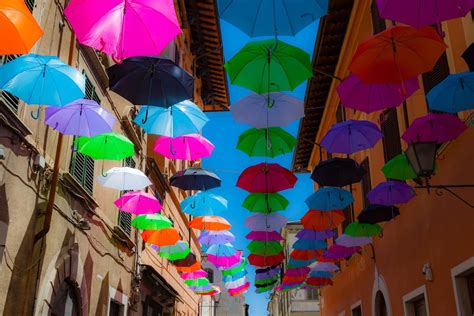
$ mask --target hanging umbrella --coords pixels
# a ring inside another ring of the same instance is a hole
[[[377,125],[369,121],[357,120],[349,120],[340,123],[334,124],[321,141],[321,146],[325,147],[329,153],[338,153],[351,154],[356,152],[374,147],[377,142],[384,136]]]
[[[208,276],[208,273],[206,271],[202,270],[198,270],[194,272],[189,272],[181,274],[181,278],[184,280],[190,279],[194,279],[206,277]]]
[[[191,252],[183,259],[175,260],[171,263],[180,271],[189,273],[190,272],[195,272],[201,269],[201,265],[199,261],[197,261],[196,256]]]
[[[311,175],[311,179],[312,179],[321,186],[328,186],[341,187],[360,182],[366,172],[355,160],[348,158],[341,158],[335,157],[321,162],[315,167]]]
[[[166,108],[193,97],[194,87],[194,78],[184,70],[168,59],[155,57],[132,57],[124,60],[122,63],[113,65],[107,69],[110,89],[135,105],[146,105],[157,106]]]
[[[114,167],[109,170],[103,175],[97,177],[97,182],[103,186],[109,188],[115,189],[123,191],[130,190],[140,190],[152,184],[146,175],[140,170],[132,168],[126,167]]]
[[[399,209],[394,206],[388,206],[375,204],[371,204],[366,208],[361,211],[357,217],[359,223],[375,224],[391,220],[400,215]]]
[[[263,256],[252,254],[249,255],[248,258],[249,263],[254,266],[261,267],[273,266],[273,265],[281,263],[285,258],[284,254],[283,253],[279,253],[279,254],[271,256]]]
[[[320,231],[318,231],[307,229],[302,229],[296,234],[296,238],[304,240],[323,240],[331,238],[337,236],[337,234],[333,229],[329,229]],[[328,212],[321,212],[317,215],[323,215],[328,214]],[[318,221],[319,219],[315,218],[317,219],[312,219],[309,221]]]
[[[402,83],[365,83],[358,78],[357,76],[352,74],[341,82],[336,89],[340,97],[341,103],[344,107],[354,109],[366,113],[370,113],[399,106],[416,91],[419,89],[418,78],[416,77],[407,80]]]
[[[242,205],[243,207],[252,212],[263,213],[270,213],[286,209],[289,204],[289,202],[285,197],[278,193],[252,193],[247,196]]]
[[[142,127],[146,133],[151,134],[164,136],[173,138],[186,135],[199,133],[203,127],[208,122],[208,118],[197,105],[190,101],[186,100],[165,108],[161,107],[145,106],[141,108],[134,120],[134,122]],[[173,152],[177,149],[171,148]]]
[[[175,174],[170,178],[170,185],[183,190],[201,190],[203,191],[218,187],[221,185],[221,179],[214,173],[201,168],[196,168],[190,167],[180,171]]]
[[[304,250],[319,250],[326,249],[328,246],[326,242],[321,240],[307,240],[301,239],[296,241],[293,245],[293,249]]]
[[[208,291],[200,291],[200,288],[195,288],[194,290],[196,294],[203,296],[208,296],[217,295],[222,292],[221,291],[220,288],[214,285],[215,286],[210,286]]]
[[[462,73],[450,75],[432,89],[431,89],[427,95],[427,99],[430,110],[433,110],[451,113],[455,113],[464,111],[474,109],[474,72],[464,72]]]
[[[312,273],[316,271],[321,271],[334,272],[339,271],[339,267],[335,264],[331,262],[316,262],[310,266],[311,270],[311,274]]]
[[[132,221],[131,225],[141,230],[157,230],[165,228],[169,228],[172,227],[172,222],[166,217],[158,213],[154,214],[137,215]]]
[[[277,213],[271,214],[255,214],[246,218],[245,222],[245,226],[255,231],[273,231],[280,230],[288,222],[287,218]]]
[[[96,101],[84,99],[78,99],[62,107],[48,107],[45,111],[46,115],[45,119],[45,123],[62,134],[65,135],[69,135],[90,137],[102,134],[112,132],[115,121],[116,120],[113,114],[102,108]]]
[[[288,267],[291,268],[305,267],[310,265],[311,264],[316,261],[316,258],[312,258],[307,260],[300,260],[292,258],[291,257],[288,263]]]
[[[235,241],[235,236],[229,231],[203,231],[198,238],[198,241],[203,245],[209,246],[219,244],[225,244],[230,243]]]
[[[223,212],[227,210],[227,200],[224,198],[208,191],[202,191],[190,196],[185,199],[180,203],[182,211],[193,216],[205,216],[214,215],[218,213]]]
[[[203,159],[210,156],[215,147],[211,142],[204,137],[198,134],[191,134],[187,135],[172,138],[165,136],[159,137],[155,143],[154,151],[169,159],[189,160],[187,161]]]
[[[269,286],[274,285],[278,282],[278,278],[279,277],[268,280],[255,281],[255,287],[258,288],[265,288]]]
[[[234,274],[226,276],[223,277],[223,281],[226,282],[234,281],[239,279],[248,274],[249,273],[245,270],[240,270],[242,271],[237,272]]]
[[[226,282],[225,284],[225,288],[228,289],[234,289],[239,287],[247,283],[248,281],[246,277],[243,277],[234,281]]]
[[[338,260],[345,259],[351,256],[356,252],[361,250],[361,247],[347,247],[340,245],[336,244],[332,244],[328,249],[323,255],[324,258],[326,258]]]
[[[228,290],[229,295],[232,296],[237,296],[242,294],[246,292],[250,286],[250,283],[248,282],[243,285],[237,288]]]
[[[344,229],[344,234],[355,237],[371,237],[379,235],[382,233],[382,227],[377,224],[366,224],[360,223],[356,221],[347,226],[345,230]]]
[[[321,287],[331,285],[333,285],[333,281],[331,279],[327,278],[321,278],[311,277],[306,280],[306,284],[311,287]]]
[[[297,180],[296,176],[289,170],[277,164],[262,163],[246,168],[239,177],[236,186],[252,193],[273,193],[288,189],[293,188]]]
[[[79,137],[77,144],[78,152],[88,156],[96,160],[122,160],[135,154],[135,148],[133,143],[126,137],[120,134],[115,133],[106,133],[87,138],[89,137]]]
[[[333,278],[333,273],[329,271],[312,271],[309,275],[311,276],[309,277],[324,278]]]
[[[256,270],[256,274],[255,278],[256,282],[260,280],[271,280],[275,278],[279,278],[280,276],[281,271],[280,267],[278,267],[276,268],[267,270],[266,272],[257,272]]]
[[[304,250],[294,249],[290,255],[291,258],[299,260],[309,260],[311,259],[320,257],[324,252],[323,250],[312,250],[314,249]]]
[[[326,211],[310,210],[301,218],[301,222],[306,230],[321,231],[325,231],[329,229],[333,229],[338,227],[345,219],[344,212],[339,210],[333,211]]]
[[[283,246],[277,241],[251,241],[247,247],[248,250],[253,254],[268,256],[275,255],[279,253],[283,250]]]
[[[284,93],[276,92],[268,94],[259,94],[253,93],[248,96],[241,99],[236,103],[231,105],[231,110],[233,118],[237,122],[250,125],[256,128],[279,127],[288,125],[294,121],[304,116],[304,105],[303,101]]]
[[[199,279],[195,279],[185,280],[184,283],[189,286],[204,286],[209,284],[210,283],[208,279],[206,278],[197,278]]]
[[[194,292],[199,294],[204,293],[208,293],[214,290],[212,284],[205,284],[207,285],[197,286],[189,286],[191,290],[195,291]]]
[[[240,262],[241,258],[241,252],[237,251],[234,255],[230,256],[217,256],[209,254],[207,257],[209,262],[213,263],[216,267],[221,268],[227,268],[232,266]]]
[[[411,186],[403,182],[399,181],[387,181],[379,184],[374,188],[368,192],[367,197],[371,204],[379,204],[389,206],[406,203],[413,198],[416,194]]]
[[[225,244],[217,244],[211,245],[207,251],[205,252],[209,255],[212,255],[218,257],[229,257],[234,256],[237,252],[237,250],[229,243]]]
[[[360,237],[350,236],[345,234],[341,234],[335,241],[336,244],[341,246],[348,247],[361,247],[372,243],[373,241],[371,237]]]
[[[432,70],[438,60],[445,51],[447,47],[435,29],[431,27],[427,27],[420,29],[404,26],[394,26],[360,43],[354,55],[349,69],[362,80],[367,83],[399,83],[417,76],[424,73]]]
[[[269,272],[276,270],[277,270],[279,274],[280,269],[281,271],[281,265],[279,264],[275,264],[277,265],[269,266],[264,268],[260,268],[255,270],[256,274],[264,273]]]
[[[189,244],[181,240],[180,240],[174,245],[159,247],[159,256],[165,259],[171,260],[176,260],[185,258],[190,252]]]
[[[457,116],[449,114],[430,113],[422,117],[416,118],[403,134],[401,138],[408,143],[427,142],[433,142],[442,143],[454,140],[462,134],[467,128],[466,124],[461,121]]]
[[[418,178],[416,174],[408,160],[406,155],[403,153],[396,156],[389,161],[382,167],[382,171],[384,175],[387,179],[399,180],[404,181],[409,179],[413,179]]]
[[[253,41],[248,43],[224,65],[232,84],[244,87],[253,91],[259,94],[272,92],[293,90],[302,83],[313,75],[309,54],[297,47],[281,41],[276,41],[272,40]]]
[[[243,270],[247,264],[247,259],[241,257],[239,261],[233,265],[228,267],[228,268],[221,270],[223,276],[227,276],[235,274]]]
[[[153,195],[149,193],[138,191],[140,192],[128,192],[124,194],[118,199],[114,203],[120,210],[126,212],[137,215],[148,214],[153,214],[158,212],[163,208],[159,200]]]
[[[222,217],[216,216],[198,216],[200,217],[196,217],[190,222],[189,223],[189,227],[192,228],[200,230],[215,231],[229,230],[231,227],[230,223]]]
[[[285,272],[284,276],[306,276],[310,272],[310,268],[308,267],[303,267],[301,268],[295,268],[287,269]]]
[[[278,232],[274,231],[253,231],[251,232],[245,236],[246,239],[260,241],[283,241],[284,239]]]
[[[347,207],[355,201],[352,195],[349,191],[339,188],[331,187],[323,187],[318,190],[307,198],[305,201],[309,208],[314,209],[325,211],[337,210],[338,209],[343,209]]]
[[[180,239],[179,234],[176,229],[172,228],[162,228],[164,229],[152,230],[147,230],[143,231],[141,235],[144,241],[147,243],[162,247],[167,246],[175,245]]]
[[[292,152],[296,143],[296,139],[290,134],[281,128],[279,127],[272,127],[270,128],[265,128],[257,129],[253,128],[246,131],[240,135],[238,140],[237,149],[249,155],[249,157],[271,157],[273,158],[277,156]]]

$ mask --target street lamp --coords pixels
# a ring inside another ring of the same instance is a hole
[[[419,177],[423,177],[428,180],[429,177],[434,173],[435,169],[435,164],[438,146],[436,142],[418,142],[416,143],[411,143],[406,151],[406,155],[409,162],[415,172]]]

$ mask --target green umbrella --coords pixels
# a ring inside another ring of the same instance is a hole
[[[264,279],[255,280],[255,285],[260,285],[267,284],[280,278],[280,274],[275,274],[274,276]]]
[[[267,292],[273,289],[276,285],[277,284],[273,284],[266,287],[260,288],[258,288],[256,289],[256,293],[262,293]]]
[[[281,242],[273,241],[251,241],[247,247],[248,250],[253,254],[264,256],[270,256],[279,254],[283,249],[283,246],[279,243]]]
[[[283,154],[292,152],[296,143],[296,139],[290,134],[281,128],[279,127],[272,127],[267,129],[265,128],[259,129],[253,128],[246,131],[239,136],[237,148],[250,156],[265,157],[275,157]]]
[[[263,213],[270,213],[285,210],[289,204],[289,201],[285,197],[278,193],[250,193],[244,201],[242,205],[243,207],[252,212]]]
[[[347,226],[344,232],[345,234],[354,237],[370,237],[380,235],[382,232],[382,228],[380,225],[376,224],[363,224],[356,221]]]
[[[209,284],[210,283],[208,279],[206,278],[200,278],[196,279],[189,279],[184,281],[185,284],[189,286],[204,286]]]
[[[234,267],[229,269],[221,270],[223,276],[230,276],[235,274],[243,270],[245,267],[247,263],[247,259],[244,259],[241,263]]]
[[[163,246],[159,247],[159,255],[163,258],[167,259],[171,261],[183,259],[190,253],[190,249],[187,243],[183,241],[179,240],[177,244],[169,246]]]
[[[247,44],[224,65],[229,75],[232,84],[238,85],[249,89],[259,94],[271,92],[294,90],[298,86],[313,75],[309,54],[299,48],[280,41],[276,44],[274,40],[264,40],[251,42]]]
[[[396,156],[389,161],[382,167],[382,171],[386,178],[389,179],[400,180],[402,181],[416,178],[417,176],[411,165],[408,160],[405,154],[402,153]]]
[[[96,160],[121,160],[134,155],[134,144],[126,137],[120,134],[114,133],[105,133],[90,138],[84,137],[79,137],[77,144],[78,152],[88,156]]]
[[[172,226],[172,222],[168,218],[158,213],[154,214],[138,215],[132,220],[131,225],[141,230],[157,230],[166,228],[170,228]]]

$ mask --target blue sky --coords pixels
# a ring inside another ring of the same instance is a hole
[[[210,121],[204,128],[203,133],[216,147],[212,156],[203,160],[203,167],[216,172],[222,180],[222,186],[212,191],[228,199],[229,203],[228,213],[222,215],[233,225],[231,230],[236,236],[235,247],[244,250],[246,255],[248,255],[247,247],[248,241],[245,236],[250,230],[244,226],[245,218],[252,214],[240,206],[248,193],[235,186],[239,174],[247,167],[262,162],[263,158],[251,158],[236,149],[237,142],[239,135],[250,127],[233,121],[231,112],[207,112]],[[294,189],[281,192],[290,202],[289,208],[280,214],[285,216],[291,221],[299,220],[307,210],[303,200],[313,192],[313,183],[309,178],[309,174],[298,174],[298,181]],[[247,43],[252,40],[257,40],[262,38],[251,39],[238,29],[221,19],[221,27],[225,60],[229,60],[234,55]],[[299,47],[312,55],[319,22],[315,22],[303,30],[294,37],[281,37],[278,39]],[[256,294],[253,285],[246,295],[246,301],[250,306],[250,315],[255,316],[266,315],[268,293],[262,294]],[[230,84],[230,98],[232,103],[249,94],[249,90]],[[290,169],[292,154],[287,154],[271,160]],[[306,82],[289,94],[304,100]],[[296,121],[285,129],[292,134],[296,136],[300,121]],[[252,283],[255,273],[253,267],[248,266],[249,276]]]

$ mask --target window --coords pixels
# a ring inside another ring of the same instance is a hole
[[[424,89],[426,95],[433,88],[446,78],[450,73],[448,61],[446,53],[443,54],[439,59],[431,72],[428,72],[422,75]]]
[[[110,299],[109,312],[108,316],[123,316],[124,314],[124,305],[112,299],[111,301]]]
[[[214,281],[214,271],[210,268],[205,268],[204,271],[208,273],[207,277],[210,283],[213,283]]]
[[[160,305],[156,302],[149,296],[148,295],[145,301],[144,312],[144,314],[142,315],[149,316],[158,316],[162,315],[163,309],[161,305]]]
[[[35,4],[35,0],[25,0],[25,3],[30,11],[31,12],[33,11]]]
[[[119,210],[118,215],[118,224],[121,229],[129,236],[131,235],[131,228],[132,214],[127,212],[123,212]],[[136,164],[133,158],[131,157],[127,157],[123,162],[123,166],[126,167],[135,168]],[[121,195],[125,194],[125,193],[129,191],[123,191],[122,190]]]
[[[362,316],[362,310],[361,305],[358,306],[352,309],[352,316]]]
[[[352,204],[351,204],[343,210],[345,219],[344,220],[342,224],[342,231],[344,232],[346,227],[354,221],[353,217],[352,216]]]
[[[371,185],[370,168],[369,158],[367,157],[360,165],[366,172],[361,181],[362,190],[363,198],[363,207],[366,208],[370,203],[368,200],[367,195],[369,191],[370,191],[372,187]]]
[[[74,149],[71,159],[70,167],[69,172],[89,194],[93,195],[94,175],[94,171],[95,163],[93,159],[76,151],[78,149]],[[76,137],[73,138],[73,144],[77,143],[76,142]]]
[[[387,306],[386,303],[383,293],[380,291],[378,291],[376,295],[375,302],[375,316],[388,316]]]
[[[180,53],[179,49],[177,45],[175,45],[174,50],[174,62],[178,65],[180,65]]]
[[[339,123],[344,121],[345,120],[345,116],[344,109],[340,103],[339,105],[336,112],[336,122]]]
[[[389,162],[388,161],[402,152],[401,144],[400,139],[400,135],[398,121],[397,112],[396,108],[390,108],[392,109],[385,110],[380,116],[381,129],[383,134],[383,146],[384,152],[385,162]]]
[[[382,19],[379,13],[377,5],[376,0],[372,0],[371,9],[372,22],[373,30],[373,34],[376,34],[381,32],[385,30],[386,28],[385,19]]]
[[[413,291],[408,294],[403,296],[404,308],[405,316],[428,316],[429,314],[427,305],[426,300],[426,286],[423,285],[419,288]]]
[[[319,300],[319,294],[317,289],[308,289],[306,290],[307,296],[307,300]]]
[[[474,21],[474,8],[472,9],[471,9],[470,13],[471,11],[471,16]]]
[[[92,82],[86,74],[84,69],[82,73],[83,73],[86,79],[85,88],[85,95],[86,99],[90,99],[95,101],[99,104],[101,104],[101,101],[97,93],[96,94],[96,89]]]
[[[50,311],[51,315],[56,316],[68,315],[73,316],[80,315],[80,306],[76,290],[69,279],[67,279],[62,282],[52,302]]]
[[[474,257],[470,258],[452,269],[451,272],[454,289],[458,315],[474,315]]]
[[[0,103],[4,104],[5,105],[15,113],[19,112],[18,111],[19,103],[19,99],[11,94],[5,91],[1,91],[0,96]],[[5,56],[0,56],[0,65],[4,64],[11,61],[15,59],[18,55],[3,55]]]

